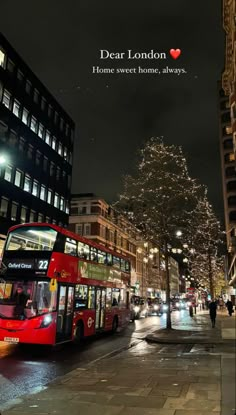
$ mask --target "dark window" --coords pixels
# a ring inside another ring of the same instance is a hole
[[[25,139],[24,139],[21,137],[19,141],[19,150],[23,152],[24,152],[25,145],[26,143]]]
[[[18,69],[17,73],[17,77],[18,81],[22,83],[24,80],[24,75],[22,71]]]
[[[47,104],[47,103],[45,98],[43,97],[42,96],[41,103],[41,108],[43,112],[46,108]]]
[[[232,191],[236,190],[236,181],[231,181],[227,183],[227,191]]]
[[[231,167],[227,167],[225,171],[227,179],[228,177],[232,177],[236,176],[236,174],[235,167],[233,166]]]
[[[28,79],[26,82],[26,91],[29,95],[31,93],[32,85],[30,81]]]
[[[226,139],[223,143],[224,150],[225,149],[232,149],[233,147],[233,143],[232,139]]]
[[[35,161],[37,166],[39,166],[41,164],[41,160],[42,154],[41,152],[37,150],[36,153],[36,157]]]
[[[36,89],[34,89],[34,94],[33,99],[35,103],[38,103],[39,101],[39,91]]]
[[[236,221],[236,211],[233,211],[229,213],[229,221],[231,222],[232,221]]]
[[[221,119],[223,123],[230,123],[231,121],[230,116],[230,112],[226,112],[228,113],[222,114]]]
[[[228,199],[228,206],[233,207],[231,206],[236,206],[236,196],[230,196]]]
[[[7,62],[7,70],[12,73],[14,72],[15,66],[14,62],[12,60],[8,59]]]
[[[29,159],[32,159],[33,157],[33,153],[34,149],[32,145],[29,145],[28,148],[27,155]]]
[[[48,168],[48,158],[44,156],[43,161],[43,170],[46,172]]]

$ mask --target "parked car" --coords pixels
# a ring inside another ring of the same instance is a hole
[[[147,300],[144,298],[139,296],[133,295],[131,298],[130,311],[131,309],[131,318],[130,318],[133,322],[135,319],[139,319],[141,317],[147,317],[148,315],[148,309]]]

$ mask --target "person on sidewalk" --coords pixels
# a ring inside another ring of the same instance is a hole
[[[209,305],[209,311],[210,317],[212,324],[212,328],[216,327],[215,326],[216,317],[217,311],[217,306],[216,301],[214,301],[212,300]]]
[[[233,305],[231,300],[228,300],[226,303],[226,308],[227,306],[229,316],[232,316],[233,310]]]

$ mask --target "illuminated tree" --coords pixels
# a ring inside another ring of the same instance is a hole
[[[186,160],[180,147],[172,145],[165,145],[161,139],[152,137],[140,151],[136,174],[124,177],[124,188],[119,200],[116,204],[123,212],[141,232],[144,238],[160,246],[165,256],[166,286],[166,296],[168,308],[167,319],[167,328],[171,328],[170,299],[170,290],[169,259],[171,246],[175,246],[177,238],[176,234],[177,230],[181,230],[186,235],[190,234],[191,230],[191,223],[197,200],[200,186],[189,176],[187,168]]]
[[[215,289],[217,278],[223,273],[223,264],[222,257],[219,256],[219,248],[222,241],[222,233],[220,227],[220,223],[217,218],[210,203],[207,198],[207,192],[206,189],[203,197],[199,199],[194,214],[194,220],[192,226],[192,232],[191,241],[192,251],[189,257],[189,262],[191,269],[191,273],[197,280],[208,288],[213,299],[215,296]]]

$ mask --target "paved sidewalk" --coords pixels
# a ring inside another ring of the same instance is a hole
[[[136,346],[123,352],[94,362],[85,367],[76,369],[65,376],[57,379],[41,392],[23,397],[21,402],[10,409],[2,411],[2,415],[66,415],[177,415],[235,415],[235,398],[233,394],[235,381],[233,372],[234,342],[232,334],[236,318],[231,319],[224,314],[217,317],[217,326],[207,338],[209,344],[213,345],[222,335],[224,340],[216,346],[215,353],[206,353],[201,347],[206,348],[203,343],[198,351],[197,340],[194,349],[193,345],[179,344],[180,336],[174,337],[178,340],[177,344],[161,345],[142,341]],[[208,316],[202,313],[193,321],[194,329],[200,333],[204,330],[208,331],[209,325]],[[230,343],[223,343],[227,339]],[[191,331],[189,326],[187,331]],[[178,327],[183,330],[182,326]]]

